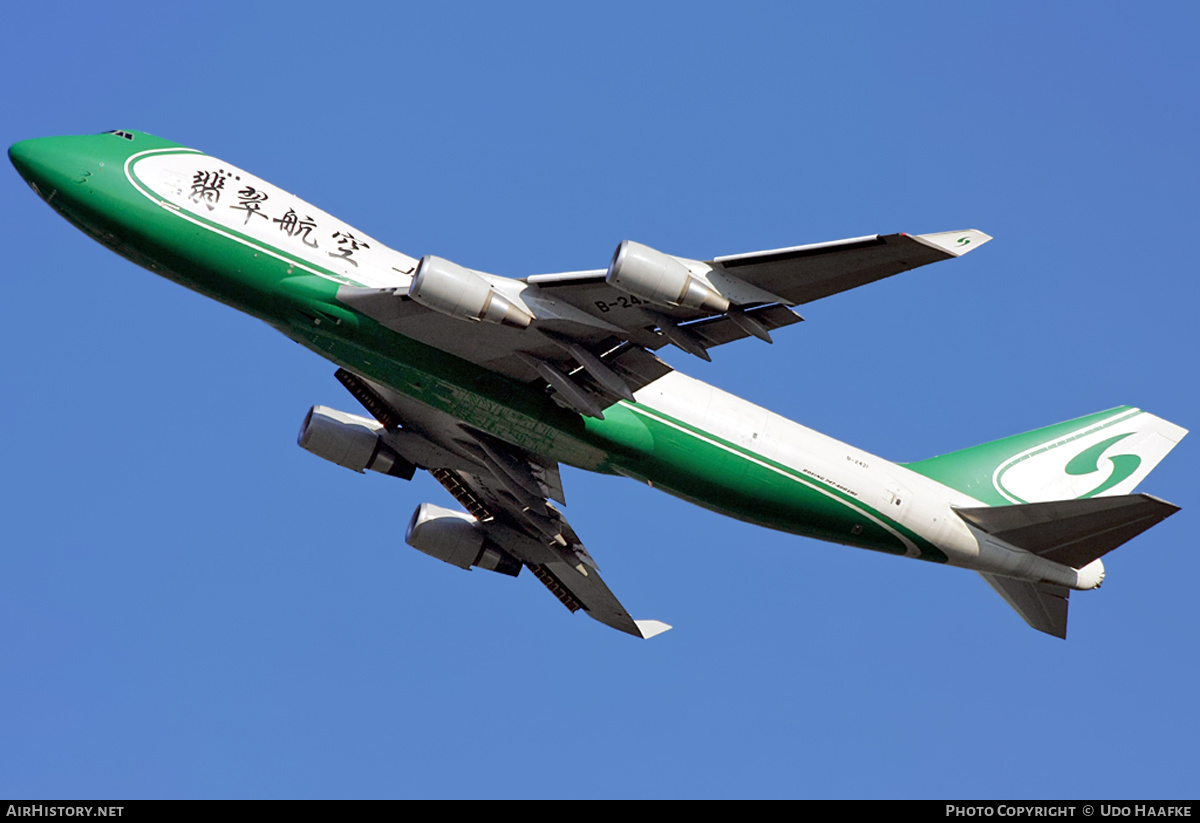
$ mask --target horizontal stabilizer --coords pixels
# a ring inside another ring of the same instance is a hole
[[[1139,494],[1111,497],[1099,497],[1004,506],[954,509],[962,519],[980,530],[1009,544],[1063,565],[1080,569],[1178,511],[1179,507],[1149,495]]]
[[[1034,583],[1007,578],[985,573],[980,573],[983,578],[1032,628],[1060,638],[1066,639],[1069,589],[1045,583]]]

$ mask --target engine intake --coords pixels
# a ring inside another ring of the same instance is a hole
[[[723,314],[730,308],[730,302],[709,285],[693,276],[687,267],[676,258],[636,242],[625,240],[618,246],[606,276],[606,282],[617,288],[657,304],[707,310]]]
[[[408,293],[411,298],[421,305],[456,318],[493,323],[524,329],[532,323],[534,317],[498,293],[492,285],[477,273],[442,258],[428,255],[421,259]]]
[[[408,545],[428,555],[464,569],[477,567],[516,577],[522,568],[521,562],[495,544],[479,529],[477,520],[467,513],[443,508],[429,503],[423,503],[415,511],[406,531],[405,540]]]
[[[416,467],[387,445],[380,436],[383,426],[376,421],[322,406],[314,406],[309,411],[302,425],[297,442],[304,449],[324,459],[360,473],[367,469],[408,480],[413,477]]]

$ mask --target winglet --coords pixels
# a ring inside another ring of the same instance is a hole
[[[672,626],[657,620],[634,620],[635,623],[643,639],[649,639],[673,628]]]
[[[961,256],[969,251],[990,241],[992,237],[977,230],[971,229],[961,231],[943,232],[921,235],[914,235],[912,238],[926,245],[940,250],[955,257]]]

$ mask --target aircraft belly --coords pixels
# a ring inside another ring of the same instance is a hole
[[[743,457],[725,452],[719,447],[699,445],[684,438],[677,438],[657,427],[652,427],[656,442],[656,457],[637,466],[636,472],[654,487],[703,507],[734,518],[780,531],[901,555],[909,554],[909,545],[889,524],[870,509],[825,488],[774,466],[762,466]]]
[[[587,470],[607,471],[608,453],[584,439],[584,426],[577,415],[573,415],[504,378],[483,371],[469,363],[377,327],[362,329],[356,339],[349,339],[340,328],[327,334],[314,327],[283,329],[284,333],[337,365],[394,389],[420,406],[494,436],[531,453]]]

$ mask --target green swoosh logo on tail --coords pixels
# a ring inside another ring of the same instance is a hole
[[[1066,474],[1079,476],[1092,473],[1100,470],[1099,462],[1105,450],[1131,434],[1131,432],[1110,438],[1085,450],[1071,460],[1065,467]],[[1108,458],[1113,464],[1113,472],[1107,480],[1092,491],[1080,496],[1081,499],[1099,495],[1123,481],[1133,474],[1141,464],[1141,458],[1136,454],[1119,454]]]

